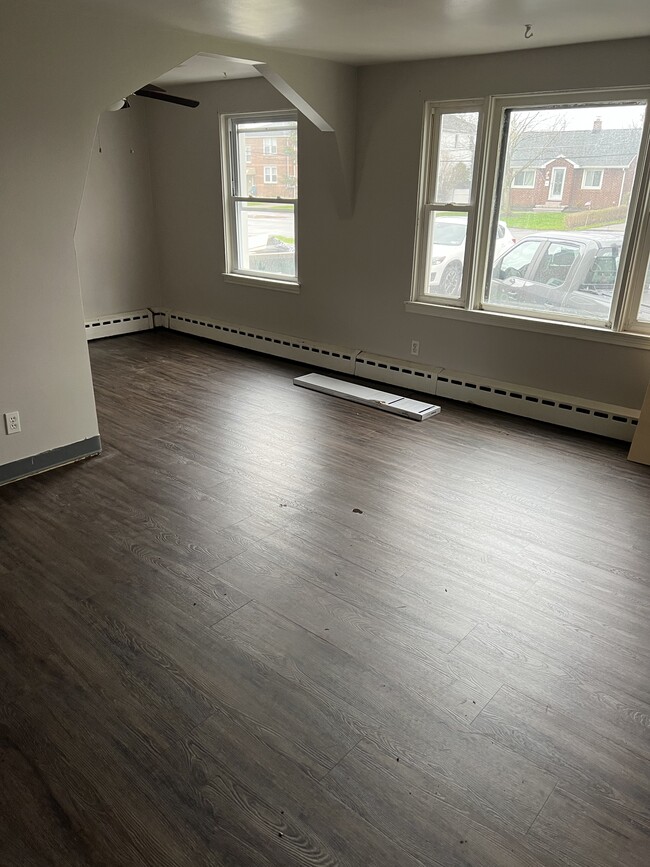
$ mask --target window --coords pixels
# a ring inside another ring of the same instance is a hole
[[[585,169],[583,174],[582,185],[582,189],[590,189],[599,190],[602,188],[603,174],[603,169]]]
[[[245,159],[246,163],[251,163],[252,161],[252,147],[250,146],[246,146],[245,149]]]
[[[498,324],[515,324],[514,319],[530,320],[526,327],[543,329],[543,320],[613,331],[650,332],[650,208],[649,169],[643,164],[649,132],[648,90],[636,89],[618,92],[521,96],[470,102],[427,104],[413,283],[411,310],[423,311],[423,302],[440,315],[464,316],[471,310],[475,320],[488,312]],[[638,217],[642,202],[648,211],[644,221]]]
[[[247,278],[266,280],[264,285],[297,284],[296,239],[296,219],[298,203],[297,178],[297,117],[296,112],[225,116],[222,127],[226,258],[226,273],[240,282]],[[249,153],[260,152],[260,138],[264,153],[268,145],[278,151],[276,164],[263,166],[262,173],[246,165]]]
[[[273,138],[265,138],[263,142],[263,155],[270,155],[277,154],[278,151],[277,146],[277,139]]]
[[[461,304],[466,294],[467,278],[467,238],[473,236],[475,210],[473,184],[474,166],[479,118],[479,110],[443,111],[431,115],[432,137],[434,151],[425,186],[425,197],[422,227],[422,250],[419,266],[425,296],[445,298],[445,303]]]
[[[516,172],[512,184],[513,188],[534,189],[535,187],[536,174],[535,170],[524,170]]]

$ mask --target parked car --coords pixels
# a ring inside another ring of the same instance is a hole
[[[486,297],[487,304],[527,309],[531,311],[550,311],[574,315],[581,318],[607,321],[609,317],[623,239],[622,232],[597,232],[561,233],[540,233],[526,237],[496,259]],[[650,303],[646,287],[645,299]]]
[[[458,296],[461,282],[467,229],[467,218],[462,215],[446,215],[435,219],[431,252],[429,287],[429,294],[450,297]],[[500,255],[516,243],[505,222],[499,221],[497,228],[495,254]]]

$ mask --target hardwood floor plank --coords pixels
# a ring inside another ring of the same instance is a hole
[[[647,828],[640,828],[633,823],[605,809],[599,809],[558,787],[553,793],[531,829],[529,837],[548,851],[556,853],[564,863],[576,864],[580,867],[642,867],[647,864],[650,839]]]
[[[305,693],[261,661],[236,652],[212,630],[200,627],[193,618],[178,610],[169,610],[164,618],[158,612],[153,615],[145,600],[139,600],[127,593],[128,608],[124,606],[125,595],[121,588],[119,594],[97,596],[86,602],[87,615],[111,636],[127,635],[129,641],[147,648],[151,658],[157,660],[179,689],[194,691],[203,696],[212,707],[225,707],[245,717],[248,724],[279,751],[292,756],[318,778],[333,765],[360,737],[353,720],[345,718],[318,696]]]
[[[278,616],[273,619],[262,606],[252,603],[215,626],[215,630],[242,651],[269,662],[276,670],[295,680],[306,690],[316,692],[332,705],[341,707],[341,714],[358,719],[357,727],[367,740],[377,745],[395,761],[412,760],[433,771],[439,780],[439,788],[449,803],[481,813],[501,812],[513,826],[526,830],[555,784],[555,777],[538,769],[526,759],[517,758],[481,737],[468,732],[455,730],[445,719],[431,713],[429,700],[414,695],[399,679],[387,679],[384,673],[369,669],[352,654],[342,653],[317,637]],[[346,686],[333,679],[331,672],[340,670],[345,673]],[[317,656],[329,661],[315,668],[312,663]],[[471,788],[463,781],[471,771],[473,782]]]
[[[400,610],[388,611],[377,614],[320,588],[316,583],[299,577],[273,559],[265,559],[257,546],[255,550],[234,558],[211,572],[238,589],[354,656],[363,664],[374,667],[383,676],[400,680],[419,700],[427,702],[433,710],[438,708],[465,722],[469,722],[496,691],[501,682],[459,662],[451,661],[448,652],[458,641],[437,635]],[[350,579],[352,585],[358,572],[357,566],[349,576],[349,564],[334,558],[329,570],[335,578]],[[315,569],[328,560],[325,553],[313,564]]]
[[[299,365],[176,334],[155,331],[92,342],[90,350],[103,450],[101,456],[0,488],[0,865],[6,867],[421,867],[640,867],[650,850],[650,631],[650,472],[626,460],[627,445],[445,400],[441,415],[421,425],[292,387]]]
[[[295,865],[380,864],[384,867],[414,867],[436,863],[414,858],[381,831],[373,827],[294,765],[283,760],[265,745],[235,725],[223,713],[217,713],[195,730],[177,756],[177,766],[188,786],[198,788],[202,800],[210,805],[222,824],[233,833],[249,833],[248,842],[269,852],[278,864]]]
[[[636,823],[646,825],[650,837],[650,768],[646,767],[637,753],[620,746],[586,728],[570,716],[538,703],[508,687],[503,687],[471,724],[472,730],[486,734],[491,739],[526,757],[561,780],[564,790],[573,792],[581,799],[632,818]]]
[[[481,823],[475,810],[450,804],[446,798],[444,779],[434,773],[423,773],[419,767],[407,761],[398,761],[363,741],[345,757],[324,779],[323,784],[345,803],[377,828],[390,827],[397,842],[414,855],[423,859],[434,859],[436,864],[453,867],[559,867],[567,862],[547,853],[522,833],[512,830],[507,817],[498,815],[498,804],[494,813],[482,816],[485,824]]]

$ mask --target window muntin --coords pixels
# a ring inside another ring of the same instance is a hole
[[[298,200],[297,181],[297,127],[296,112],[226,117],[224,121],[225,150],[224,170],[229,176],[229,183],[224,183],[224,198],[226,221],[226,269],[228,273],[253,276],[293,283],[297,283],[296,238],[296,216]],[[267,149],[274,155],[273,163],[263,161],[268,159]]]

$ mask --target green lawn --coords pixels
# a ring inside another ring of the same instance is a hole
[[[508,215],[503,214],[499,217],[511,228],[518,228],[536,230],[563,230],[566,228],[565,223],[565,214],[562,212],[514,212]]]
[[[588,225],[567,224],[567,216],[575,217],[579,214],[568,214],[564,212],[513,212],[509,215],[501,214],[500,219],[506,223],[509,228],[549,231],[587,231],[621,222],[625,219],[611,214],[612,209],[607,209],[600,214],[600,219]],[[591,214],[592,219],[599,216],[599,212],[594,210]]]

